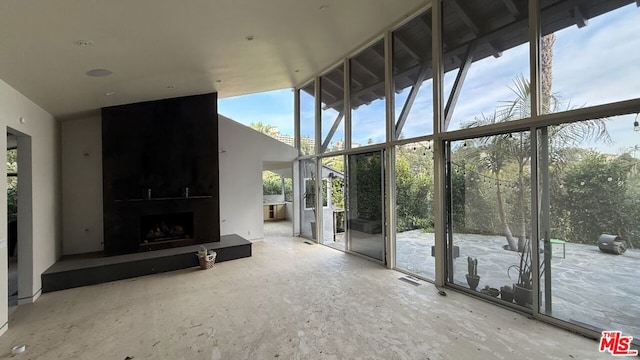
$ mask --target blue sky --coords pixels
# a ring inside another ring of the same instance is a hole
[[[292,89],[283,89],[279,90],[219,99],[218,102],[218,112],[240,123],[247,125],[259,122],[266,124],[277,126],[282,134],[293,135],[293,124],[294,94]]]
[[[566,103],[565,108],[572,108],[596,105],[640,97],[640,35],[640,9],[632,4],[590,20],[587,27],[572,26],[556,33],[553,64],[553,92],[562,96]],[[514,98],[509,88],[517,76],[523,75],[528,79],[529,72],[528,43],[506,51],[498,58],[490,57],[473,63],[464,85],[449,129],[459,129],[462,123],[472,120],[482,113],[491,114],[500,102]],[[290,88],[271,92],[219,99],[219,112],[243,124],[261,121],[278,127],[281,133],[293,135],[293,93]],[[384,102],[375,101],[367,106],[361,106],[352,113],[354,134],[353,142],[364,144],[371,138],[375,143],[385,141]],[[430,80],[423,84],[403,131],[404,137],[418,136],[432,133],[432,89]],[[607,125],[615,144],[584,144],[585,147],[593,146],[604,152],[617,153],[620,149],[640,144],[640,133],[631,131],[635,114],[613,119]],[[313,107],[312,98],[308,96],[301,101],[302,134],[311,136],[313,132]],[[331,109],[323,112],[323,134],[338,114]],[[400,112],[409,88],[396,95],[396,118]],[[445,92],[450,91],[455,75],[453,71],[445,75]],[[343,136],[343,122],[332,140],[340,140]]]

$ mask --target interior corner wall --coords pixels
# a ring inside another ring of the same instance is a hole
[[[224,121],[219,121],[219,144],[220,148],[219,159],[220,173],[219,177],[220,195],[220,235],[237,234],[249,240],[253,240],[263,238],[263,215],[261,206],[262,202],[262,163],[258,157],[251,155],[253,144],[241,140],[237,135],[232,126],[228,126]]]
[[[270,161],[276,161],[280,162],[291,161],[298,155],[294,148],[220,115],[219,120],[219,125],[220,213],[220,235],[237,234],[249,240],[260,239],[264,237],[263,222],[263,199],[262,180],[263,162]]]
[[[21,265],[29,265],[28,274],[21,270],[20,276],[28,276],[28,289],[21,289],[19,296],[25,303],[39,296],[41,288],[41,274],[61,256],[61,225],[58,217],[61,201],[60,188],[59,125],[53,117],[37,105],[0,79],[0,126],[5,132],[2,137],[6,138],[7,127],[30,137],[31,145],[32,199],[31,219],[33,232],[32,241],[32,252],[27,256],[31,263]],[[6,192],[0,198],[4,205],[0,206],[0,228],[0,333],[6,331],[8,318],[7,295],[7,224]],[[6,140],[0,142],[3,147],[0,154],[6,157]],[[3,166],[0,175],[6,183],[6,167]]]
[[[61,125],[62,153],[62,227],[64,243],[61,249],[64,255],[92,252],[103,250],[103,206],[102,181],[102,151],[101,116],[98,114],[85,118],[64,121]]]

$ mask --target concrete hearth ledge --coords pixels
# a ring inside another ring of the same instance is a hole
[[[48,292],[141,276],[198,266],[198,260],[195,254],[200,248],[201,244],[189,246],[114,256],[104,257],[101,252],[94,253],[64,256],[42,274],[43,292]],[[251,256],[251,242],[237,235],[221,235],[221,241],[202,244],[208,249],[217,252],[216,262],[222,262]]]

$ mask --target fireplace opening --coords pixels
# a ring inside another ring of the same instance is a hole
[[[184,213],[174,213],[154,215],[142,216],[140,230],[141,234],[141,244],[146,244],[158,242],[180,240],[192,239],[194,226],[193,212],[186,212]]]

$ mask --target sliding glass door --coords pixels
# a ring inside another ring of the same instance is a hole
[[[348,250],[383,262],[385,258],[384,203],[384,181],[383,150],[358,154],[348,155],[347,186],[347,224]]]

